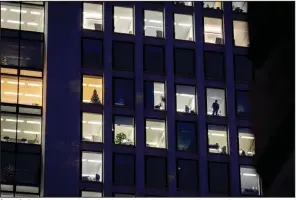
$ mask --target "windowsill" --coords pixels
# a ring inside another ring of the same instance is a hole
[[[143,34],[144,37],[148,39],[152,39],[161,40],[165,40],[165,37],[160,37],[152,36],[148,36]]]
[[[81,138],[81,143],[90,144],[105,144],[102,142],[89,141],[83,140]]]
[[[120,144],[116,144],[114,143],[112,144],[122,148],[127,148],[125,147],[130,148],[135,148],[136,146],[137,145],[132,145]]]
[[[103,108],[103,104],[95,103],[94,103],[80,102],[84,105],[89,105],[102,106]]]
[[[203,10],[209,10],[217,12],[223,12],[223,9],[222,8],[216,9],[218,8],[212,8],[208,7],[210,8],[204,7],[203,6]]]
[[[225,46],[225,44],[218,44],[214,43],[204,42],[204,44],[209,45],[221,46]]]
[[[15,144],[28,145],[41,146],[41,144],[29,143],[14,142],[4,141],[2,140],[4,139],[1,139],[1,143],[10,144]]]
[[[213,156],[217,155],[218,156],[229,157],[230,154],[228,153],[229,154],[216,153],[212,153],[208,151],[208,155]]]
[[[131,37],[136,35],[133,33],[132,34],[128,33],[114,32],[113,30],[113,34],[118,35],[116,34],[120,35],[131,36]]]
[[[15,107],[19,106],[17,107],[31,108],[35,108],[42,109],[42,106],[32,105],[23,104],[11,103],[5,102],[1,102],[1,106],[10,106]]]
[[[82,180],[80,177],[80,181],[84,183],[97,184],[103,184],[103,182],[99,181],[92,181]]]
[[[179,39],[174,38],[174,41],[178,42],[182,42],[195,43],[195,40],[191,40]]]
[[[167,151],[167,148],[163,148],[151,147],[145,145],[145,148],[151,150],[165,151]]]
[[[176,114],[181,115],[198,115],[198,113],[194,112],[195,113],[187,112],[180,112],[176,111]]]
[[[213,118],[216,119],[214,118],[219,119],[227,119],[227,116],[223,116],[211,115],[207,115],[209,114],[205,115],[208,117],[206,118]]]
[[[100,30],[90,29],[85,29],[82,27],[80,28],[84,31],[97,32],[104,32],[104,30]]]

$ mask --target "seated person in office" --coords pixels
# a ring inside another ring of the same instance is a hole
[[[213,110],[213,114],[211,115],[218,115],[219,107],[219,103],[218,105],[217,100],[215,100],[215,101],[212,105]]]

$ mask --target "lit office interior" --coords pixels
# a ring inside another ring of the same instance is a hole
[[[176,106],[177,112],[192,113],[196,113],[196,104],[195,87],[191,86],[180,85],[176,85]]]
[[[238,132],[239,146],[239,152],[240,156],[254,156],[255,154],[255,139],[254,134],[253,134],[251,129],[249,128],[238,128]]]
[[[166,128],[165,122],[164,120],[148,119],[146,119],[145,134],[146,132],[146,147],[159,148],[166,148],[166,131],[165,126]]]
[[[241,192],[243,195],[250,196],[257,196],[261,194],[260,182],[260,178],[258,174],[256,173],[256,169],[250,166],[240,166],[240,176]]]
[[[134,34],[134,21],[133,16],[134,16],[133,12],[133,8],[123,7],[114,6],[113,10],[114,14],[113,17],[114,28],[114,32],[118,33],[133,34]]]
[[[192,15],[179,14],[175,13],[174,16],[174,31],[175,39],[181,40],[185,40],[194,41],[193,32],[194,34],[193,27],[193,19]]]
[[[103,104],[103,88],[102,84],[103,80],[102,77],[89,76],[85,76],[84,74],[83,79],[83,85],[82,83],[83,89],[82,87],[83,93],[83,98],[82,102],[85,103]]]
[[[124,145],[135,145],[135,141],[134,124],[134,119],[133,117],[119,116],[114,116],[114,123],[113,127],[114,135],[114,142],[115,144]]]
[[[208,143],[209,153],[228,154],[229,154],[228,145],[228,135],[227,128],[226,126],[214,125],[208,125]]]
[[[204,17],[204,39],[205,43],[219,44],[220,45],[224,44],[223,29],[222,23],[222,19],[216,18]]]
[[[206,89],[207,99],[207,115],[220,116],[226,116],[226,110],[225,95],[225,91],[224,89],[208,88]],[[213,105],[216,101],[219,106],[219,108],[217,111],[217,113],[214,112]]]
[[[86,181],[103,182],[102,169],[103,165],[102,160],[103,158],[102,153],[87,152],[83,151],[82,154],[82,170],[81,179],[82,181]]]
[[[144,13],[144,28],[145,36],[156,37],[160,37],[160,38],[164,37],[164,33],[163,12],[156,11],[150,10],[145,10]]]
[[[89,113],[83,112],[82,115],[82,140],[86,142],[103,142],[102,135],[103,135],[102,131],[103,129],[102,118],[102,114]]]

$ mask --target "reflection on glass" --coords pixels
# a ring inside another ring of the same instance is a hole
[[[176,87],[176,96],[177,112],[194,113],[196,112],[196,104],[195,91],[195,87],[192,86],[178,85]]]
[[[114,14],[113,18],[114,22],[114,32],[118,33],[133,34],[134,34],[134,27],[133,22],[134,24],[133,15],[133,8],[124,7],[120,7],[114,6]]]
[[[113,105],[127,108],[132,109],[133,109],[134,105],[134,87],[133,80],[129,79],[121,79],[118,78],[114,79],[114,85],[113,89],[114,89]]]
[[[177,122],[177,134],[178,138],[177,143],[177,147],[179,151],[196,152],[197,148],[197,142],[196,137],[197,139],[195,128],[195,123],[187,122]]]
[[[101,114],[83,113],[82,116],[82,133],[83,137],[82,139],[83,141],[92,142],[102,142],[102,116]]]
[[[223,34],[222,29],[222,19],[216,18],[214,18],[204,17],[204,33],[205,43],[220,44],[220,45],[224,44]]]
[[[224,89],[207,88],[207,115],[220,116],[226,116],[225,99],[225,93]]]
[[[240,128],[238,129],[239,149],[239,154],[242,156],[254,156],[255,154],[255,139],[254,134],[253,134],[251,129],[247,128]]]
[[[165,122],[164,120],[160,120],[148,119],[146,121],[146,145],[147,147],[160,148],[166,148],[166,135]]]
[[[84,103],[103,104],[103,100],[102,96],[103,92],[102,81],[102,77],[87,76],[83,76],[83,103]]]
[[[149,10],[145,10],[144,13],[144,30],[145,36],[158,37],[162,38],[163,36],[164,38],[163,23],[163,12]]]
[[[237,113],[238,117],[243,118],[249,118],[251,113],[250,112],[251,106],[249,100],[249,96],[248,92],[242,91],[238,91],[236,95],[237,103]]]
[[[260,187],[260,179],[254,168],[249,166],[241,166],[240,169],[241,192],[243,195],[256,196],[260,195],[261,188]]]
[[[208,143],[209,153],[210,153],[229,154],[228,145],[228,137],[227,128],[226,126],[214,125],[208,125]]]
[[[103,23],[102,16],[103,18],[102,11],[102,6],[101,4],[89,3],[84,3],[83,6],[83,29],[87,29],[101,31],[103,30]]]
[[[102,153],[96,153],[82,152],[82,180],[84,181],[88,181],[103,182],[102,171],[102,165],[103,167],[102,158]]]
[[[126,145],[135,145],[134,126],[134,118],[132,117],[114,116],[114,142],[115,144]]]
[[[175,39],[183,40],[187,40],[192,41],[194,40],[193,33],[193,28],[192,15],[176,14],[174,14],[174,23]]]

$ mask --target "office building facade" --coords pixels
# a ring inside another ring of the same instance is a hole
[[[123,197],[182,197],[199,196],[203,197],[254,196],[261,195],[260,179],[252,166],[252,157],[255,153],[255,140],[249,118],[248,83],[253,77],[252,68],[247,58],[248,34],[246,18],[247,6],[246,2],[44,2],[1,2],[1,190],[1,197],[80,197]]]

